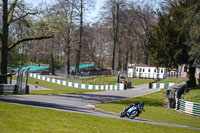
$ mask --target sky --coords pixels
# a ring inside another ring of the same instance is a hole
[[[87,21],[90,22],[95,22],[95,20],[97,20],[98,13],[99,13],[101,8],[106,0],[94,0],[95,2],[95,6],[93,10],[88,13],[87,14]],[[38,7],[42,5],[40,5],[41,2],[45,2],[49,4],[53,4],[56,0],[24,0],[25,2],[34,6],[34,7]]]
[[[95,5],[94,10],[93,8],[90,12],[86,12],[86,14],[85,18],[88,24],[89,21],[89,23],[93,23],[97,21],[98,21],[98,16],[100,12],[101,8],[104,4],[106,0],[94,0]],[[40,7],[42,6],[41,3],[44,2],[51,5],[51,4],[55,3],[56,0],[24,0],[25,2],[34,6],[35,7]],[[140,4],[140,6],[143,2],[143,4],[148,3],[150,3],[154,5],[155,7],[155,12],[158,8],[159,7],[159,3],[160,3],[165,0],[134,0],[137,3],[135,4]],[[131,0],[129,0],[131,1],[133,0]]]

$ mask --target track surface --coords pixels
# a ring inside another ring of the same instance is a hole
[[[159,91],[159,89],[146,89],[148,88],[148,84],[143,84],[145,85],[139,85],[131,89],[126,90],[122,91],[118,91],[98,92],[89,93],[77,94],[72,94],[52,95],[25,95],[5,96],[0,96],[0,101],[8,102],[13,103],[19,104],[23,104],[37,107],[46,108],[71,112],[78,113],[93,115],[105,117],[109,118],[122,119],[123,119],[136,122],[145,123],[149,124],[166,126],[184,128],[191,129],[200,130],[200,128],[196,128],[185,126],[172,124],[156,122],[138,119],[130,120],[132,119],[124,118],[120,118],[119,115],[108,113],[103,112],[101,111],[95,110],[93,104],[109,102],[117,101],[125,99],[139,96]],[[29,89],[34,89],[33,86],[29,86],[32,87]]]

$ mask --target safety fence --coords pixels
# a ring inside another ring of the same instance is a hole
[[[14,68],[11,70],[16,72],[20,71],[23,71],[29,69],[30,72],[34,72],[42,70],[46,70],[50,67],[47,65],[27,65],[29,66],[25,66]]]
[[[176,84],[174,83],[149,83],[149,88],[155,89],[166,88],[166,89]]]
[[[0,94],[5,94],[3,95],[9,94],[10,95],[15,93],[16,89],[16,85],[6,84],[0,84]]]
[[[92,85],[77,83],[65,81],[52,78],[47,77],[40,75],[32,73],[30,73],[30,77],[31,77],[42,80],[49,82],[54,83],[61,85],[62,85],[70,87],[85,89],[98,90],[116,91],[117,90],[124,90],[125,88],[124,84],[118,83],[120,84],[112,85]]]
[[[18,88],[16,93],[19,94],[28,94],[29,93],[28,78],[30,70],[30,68],[26,69],[19,69],[17,75],[17,80],[16,84],[18,87]]]
[[[28,78],[29,73],[29,69],[24,70],[20,69],[19,69],[17,73],[17,81],[13,80],[15,81],[12,81],[12,76],[10,73],[9,77],[10,75],[10,79],[9,84],[1,84],[0,82],[0,94],[6,94],[4,95],[10,94],[8,95],[15,94],[29,94]]]
[[[191,102],[189,101],[185,101],[181,99],[176,98],[176,109],[189,114],[193,115],[200,116],[200,103]]]

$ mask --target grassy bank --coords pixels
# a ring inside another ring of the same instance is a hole
[[[187,100],[185,101],[190,101],[200,103],[200,86],[198,80],[196,80],[196,82],[198,86],[193,88],[188,88],[189,90],[190,91],[182,95],[182,99]],[[157,83],[174,83],[181,82],[185,82],[189,80],[188,78],[169,78],[162,80]]]
[[[58,94],[73,93],[77,93],[92,92],[99,92],[96,90],[81,89],[77,88],[69,87],[52,83],[45,81],[30,77],[29,76],[28,83],[34,85],[37,80],[39,82],[39,86],[42,87],[47,88],[52,90],[44,90],[30,91],[30,94]],[[15,76],[12,78],[16,80],[16,77]]]
[[[152,125],[148,124],[138,123],[122,120],[107,118],[100,117],[96,116],[80,114],[73,113],[61,111],[57,111],[48,109],[38,108],[28,106],[11,104],[2,102],[0,102],[0,129],[1,133],[27,133],[31,132],[38,133],[127,133],[131,132],[142,133],[192,133],[198,133],[199,131],[170,127]]]
[[[200,117],[197,117],[178,112],[174,110],[166,108],[166,104],[165,91],[167,91],[163,89],[161,92],[154,93],[143,96],[138,97],[125,100],[117,102],[102,104],[100,104],[94,105],[98,108],[105,111],[113,112],[119,114],[122,110],[124,106],[127,106],[134,102],[139,101],[141,101],[145,103],[145,109],[146,111],[142,113],[139,117],[139,118],[146,119],[154,121],[170,123],[174,124],[185,125],[195,127],[200,127]]]
[[[181,82],[185,82],[189,79],[187,78],[167,78],[163,80],[162,80],[156,83],[174,83]]]
[[[189,92],[182,95],[182,99],[187,100],[185,101],[190,101],[200,103],[200,86],[197,87],[188,89],[190,90],[189,91]]]
[[[76,93],[93,92],[98,92],[98,90],[92,90],[82,89],[70,87],[65,86],[56,84],[41,80],[35,78],[29,77],[28,82],[29,84],[34,85],[37,80],[39,82],[39,86],[42,87],[52,89],[50,90],[42,90],[34,91],[30,91],[30,94],[59,94],[72,93]],[[116,79],[117,81],[116,77],[109,77],[103,76],[105,77],[91,77],[92,81],[90,82],[83,82],[86,83],[95,83],[96,82],[91,82],[94,81],[99,82],[101,81],[103,83],[107,83],[104,81],[108,81],[106,82],[110,84],[116,85]],[[134,86],[136,85],[148,83],[153,81],[154,80],[142,79],[131,79],[132,83],[132,86]],[[13,79],[16,80],[16,76],[13,76]]]
[[[84,84],[99,85],[116,85],[117,81],[117,77],[107,76],[91,76],[89,77],[85,77],[81,79],[70,79],[54,77],[54,78],[59,79],[70,82],[75,82]],[[136,85],[143,84],[155,81],[151,79],[142,79],[132,78],[130,79],[132,83],[132,87]]]

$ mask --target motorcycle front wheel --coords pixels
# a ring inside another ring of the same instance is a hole
[[[138,114],[138,112],[137,111],[133,111],[129,117],[130,119],[134,119]]]

